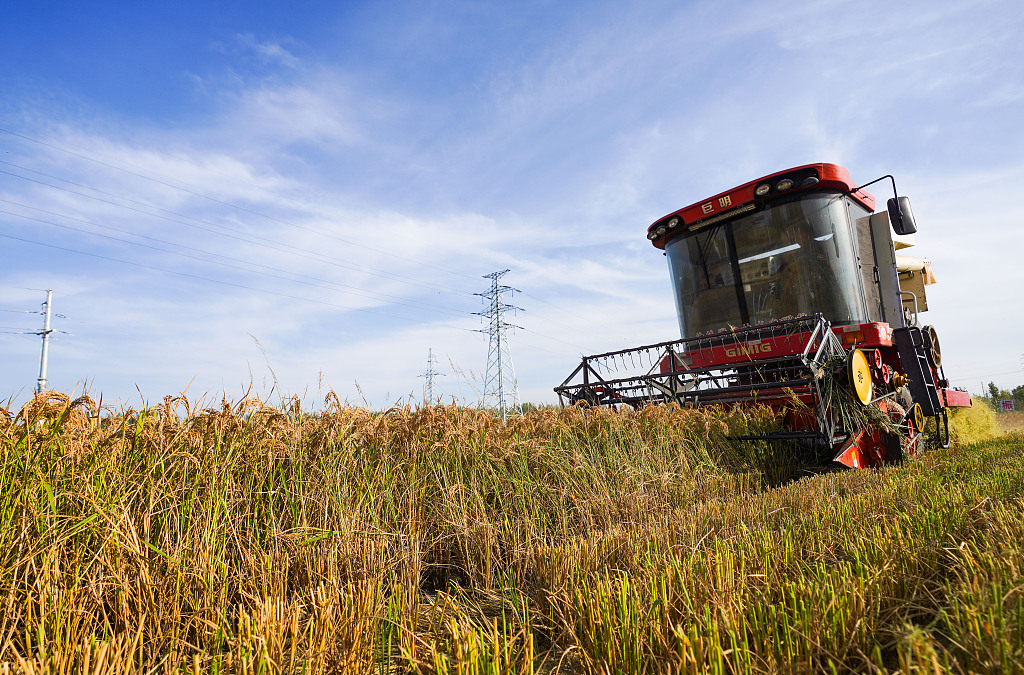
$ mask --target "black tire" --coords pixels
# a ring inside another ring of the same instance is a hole
[[[922,332],[924,339],[924,343],[927,350],[928,359],[933,368],[938,369],[941,367],[941,350],[936,329],[930,325],[924,327]]]

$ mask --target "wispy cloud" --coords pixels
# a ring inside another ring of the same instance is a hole
[[[519,21],[519,34],[503,34],[504,13],[453,7],[389,22],[373,10],[349,31],[375,52],[372,64],[338,44],[234,30],[220,44],[220,58],[199,68],[201,111],[172,119],[128,117],[115,110],[79,114],[74,106],[48,107],[41,98],[2,119],[23,132],[102,163],[8,136],[0,159],[88,187],[77,187],[16,169],[0,180],[0,197],[70,216],[48,220],[124,238],[118,243],[12,216],[1,220],[0,231],[104,258],[15,243],[0,288],[0,306],[39,303],[19,287],[58,289],[57,304],[86,323],[52,355],[55,385],[86,377],[114,395],[130,396],[136,384],[155,399],[192,381],[196,390],[238,389],[265,375],[266,362],[249,335],[258,336],[284,391],[304,392],[322,379],[355,401],[357,381],[376,405],[419,389],[428,347],[468,370],[483,370],[487,345],[477,316],[485,273],[511,267],[508,283],[524,290],[513,353],[526,399],[546,400],[580,353],[669,339],[678,331],[663,257],[643,239],[646,225],[669,211],[765,173],[813,160],[845,163],[859,181],[895,172],[922,220],[921,253],[932,257],[940,278],[934,310],[952,364],[972,347],[959,313],[982,312],[974,298],[982,259],[995,284],[982,279],[993,308],[1011,303],[1014,211],[1004,198],[1021,180],[1020,91],[984,65],[992,58],[1018,68],[1012,3],[988,2],[985,11],[1005,13],[1007,21],[993,22],[962,7],[900,9],[890,21],[879,22],[879,4],[853,11],[841,2],[779,9],[748,3],[685,6],[654,2],[633,8],[608,3],[587,14],[565,12],[551,23]],[[0,350],[0,369],[19,382],[35,380],[31,341]],[[87,227],[81,219],[169,242],[163,251],[135,246],[140,238]],[[976,232],[963,246],[966,212],[980,222],[1007,224]],[[197,248],[203,260],[174,255]],[[1009,341],[999,349],[1016,359]]]
[[[229,41],[216,41],[210,45],[213,50],[225,54],[229,54],[243,61],[236,62],[235,67],[244,64],[246,60],[255,61],[256,64],[267,66],[282,66],[289,69],[297,69],[300,64],[299,59],[281,43],[294,44],[295,39],[289,38],[282,41],[268,40],[260,40],[252,33],[247,32],[235,34]]]

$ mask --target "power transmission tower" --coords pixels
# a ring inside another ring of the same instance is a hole
[[[424,398],[425,406],[429,407],[433,405],[434,387],[434,378],[437,376],[445,376],[445,373],[440,372],[435,369],[436,361],[433,354],[432,349],[428,349],[428,367],[427,371],[418,377],[425,377],[424,392]]]
[[[482,403],[483,408],[499,410],[503,421],[507,418],[507,413],[522,414],[522,408],[518,390],[514,368],[506,332],[508,328],[521,328],[504,321],[504,313],[509,310],[525,311],[502,301],[502,294],[515,292],[519,289],[499,284],[500,278],[511,270],[508,269],[483,276],[492,281],[490,291],[475,294],[489,301],[489,307],[485,311],[473,314],[488,318],[488,329],[476,331],[489,334],[489,348]]]
[[[42,330],[36,332],[42,339],[40,367],[39,376],[37,382],[36,395],[48,388],[47,370],[48,360],[48,347],[51,333],[53,332],[50,327],[51,323],[52,309],[52,290],[46,290],[47,298],[43,306],[44,322]]]

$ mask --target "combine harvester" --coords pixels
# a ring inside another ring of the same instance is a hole
[[[828,458],[852,468],[899,462],[922,448],[925,419],[934,418],[938,445],[949,445],[948,407],[971,406],[969,393],[950,388],[942,368],[939,342],[934,327],[920,325],[920,314],[927,309],[925,286],[935,282],[929,261],[896,253],[912,245],[916,226],[907,197],[889,198],[886,211],[875,213],[875,199],[862,188],[887,178],[891,175],[858,187],[851,182],[847,169],[833,164],[812,164],[772,174],[671,213],[649,227],[647,237],[668,259],[682,339],[586,357],[556,390],[562,403],[612,406],[675,403],[685,406],[763,404],[776,409],[784,430],[764,435],[736,436],[736,440],[788,439],[810,446]]]

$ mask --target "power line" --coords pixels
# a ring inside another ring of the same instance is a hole
[[[0,233],[0,237],[31,244],[129,265],[142,268],[233,287],[289,299],[296,300],[352,311],[356,311],[399,320],[428,325],[433,325],[434,322],[419,320],[367,309],[348,306],[313,299],[254,287],[164,268],[60,246]],[[471,329],[449,326],[451,329],[469,332],[476,332]]]
[[[207,200],[228,207],[309,232],[401,260],[432,269],[443,271],[469,279],[477,277],[454,270],[397,255],[390,251],[383,250],[330,234],[230,202],[218,199],[197,191],[169,182],[170,178],[163,176],[166,180],[160,180],[139,171],[133,171],[110,161],[103,161],[83,152],[75,152],[64,147],[22,134],[6,128],[0,128],[0,131],[16,137],[117,171]],[[155,210],[209,225],[213,227],[248,236],[253,236],[235,229],[212,223],[124,196],[46,173],[10,162],[0,160],[0,163],[25,171],[73,185]],[[96,199],[93,195],[87,195],[7,172],[0,172],[25,180],[29,180],[53,189],[64,190],[85,198]],[[572,314],[566,307],[553,304],[531,294],[526,294],[538,301],[557,308],[562,312]],[[125,208],[154,217],[159,216],[104,200],[97,200],[121,208]],[[377,274],[388,278],[409,279],[400,275],[391,275],[374,270],[369,271],[373,274]],[[586,332],[576,328],[553,322],[567,330],[587,334]],[[269,194],[273,194],[261,186],[242,180]],[[268,240],[276,246],[282,246],[281,242]],[[455,293],[463,294],[468,292],[454,289]],[[356,265],[354,268],[368,270],[371,269]],[[443,289],[443,292],[454,292],[450,289]],[[220,232],[216,232],[222,236],[231,236]],[[231,180],[241,180],[232,175]],[[20,205],[26,208],[36,208],[26,205]],[[249,243],[257,243],[244,239],[240,239]],[[320,211],[323,216],[331,216]],[[305,253],[315,253],[306,249]],[[438,286],[430,286],[436,290]],[[158,172],[153,175],[161,176]]]
[[[303,284],[309,286],[325,288],[324,283],[343,288],[353,288],[347,285],[307,275],[303,275],[258,263],[254,263],[233,257],[179,244],[154,237],[131,232],[115,227],[92,222],[88,220],[75,217],[34,207],[9,200],[0,199],[2,202],[67,219],[93,226],[168,245],[197,252],[201,254],[238,262],[255,267],[259,267],[323,283],[314,283],[263,272],[213,260],[209,260],[179,252],[161,248],[89,231],[67,225],[8,211],[0,210],[1,213],[31,221],[41,223],[111,240],[117,242],[141,247],[203,262],[215,264],[225,267],[249,273]],[[391,299],[395,304],[453,315],[458,315],[459,311],[450,309],[429,303],[411,303],[387,294],[376,293],[371,291],[351,290],[349,293],[371,299]],[[578,344],[570,342],[526,328],[518,327],[523,330],[543,338],[571,346],[584,352],[588,350]],[[152,266],[140,265],[149,268],[178,274],[182,273]],[[61,249],[86,255],[93,255],[86,252],[69,249]],[[30,240],[22,240],[27,242],[45,246],[49,244]],[[108,259],[129,264],[137,264],[129,261],[110,258]],[[581,330],[569,328],[575,332],[586,335],[591,335]],[[199,279],[204,278],[193,275],[184,275]],[[236,284],[228,284],[243,288],[249,288]],[[356,308],[344,307],[351,310]],[[240,237],[241,241],[248,241]],[[103,259],[104,256],[95,255]],[[551,303],[546,303],[554,307]]]
[[[593,317],[587,317],[573,311],[564,305],[557,305],[542,298],[532,293],[519,291],[524,295],[535,301],[545,304],[558,310],[561,314],[578,317],[594,328],[600,328],[605,326],[612,325],[610,322],[594,323]],[[547,323],[558,326],[566,330],[571,331],[594,338],[595,331],[582,329],[556,321],[548,320]],[[634,339],[618,333],[614,339],[629,343],[635,343]]]
[[[118,242],[217,265],[249,273],[320,288],[327,288],[327,285],[348,289],[348,293],[376,300],[387,299],[401,305],[456,315],[462,314],[456,310],[427,303],[413,303],[391,295],[357,289],[346,284],[300,274],[211,252],[108,226],[60,214],[54,214],[101,228],[118,232],[199,253],[256,267],[267,269],[301,278],[292,278],[251,269],[215,260],[211,260],[188,254],[85,230],[67,225],[11,212],[0,209],[0,213],[36,222]],[[313,280],[303,282],[303,278]],[[0,199],[0,203],[8,201]]]
[[[519,326],[515,326],[519,329],[537,336],[579,349],[582,354],[590,350],[578,344],[574,343],[558,338],[537,332],[533,330]]]
[[[287,225],[310,231],[325,236],[329,236],[343,242],[395,258],[440,271],[472,279],[473,277],[462,272],[451,270],[394,254],[392,252],[378,249],[337,237],[325,234],[309,228],[235,204],[214,198],[204,194],[130,170],[116,165],[101,161],[83,154],[74,152],[53,144],[48,143],[1,127],[0,131],[80,158],[158,184],[232,208]]]
[[[469,292],[423,283],[405,276],[382,272],[363,266],[357,265],[326,256],[314,251],[291,246],[282,242],[252,234],[243,231],[162,208],[149,203],[100,189],[39,171],[10,162],[0,160],[0,163],[20,170],[79,187],[160,212],[207,225],[215,230],[145,211],[66,188],[5,171],[0,172],[7,175],[34,183],[120,208],[191,227],[204,231],[242,241],[253,245],[266,247],[278,252],[282,252],[317,261],[332,264],[400,282],[421,286],[442,292],[463,295]],[[58,151],[98,165],[102,166],[175,190],[239,211],[251,214],[262,218],[367,250],[427,268],[444,272],[469,279],[476,278],[469,274],[398,255],[390,251],[380,249],[322,231],[308,226],[302,225],[280,218],[234,203],[218,199],[194,190],[178,185],[167,180],[160,180],[149,175],[129,169],[124,166],[98,159],[83,152],[76,152],[67,148],[35,138],[1,127],[0,131],[32,143]],[[281,272],[287,274],[322,281],[326,283],[340,286],[344,285],[303,275],[280,269],[240,260],[199,249],[195,249],[145,236],[132,233],[132,235],[157,241],[189,250],[197,251],[203,254],[238,261],[250,265]],[[580,348],[580,346],[563,340],[534,331],[524,329],[538,336],[575,347]],[[195,275],[189,275],[174,271],[145,265],[140,266],[195,278],[202,278]],[[590,336],[591,333],[569,326],[552,322],[570,331]],[[60,215],[42,209],[18,203],[19,206],[55,215]],[[539,298],[534,298],[564,312],[566,308],[555,305]],[[281,278],[271,274],[262,273],[255,270],[243,270],[251,273],[260,274],[273,278]],[[152,247],[149,248],[177,255],[185,255],[180,253]],[[249,183],[267,194],[274,194],[264,188],[253,183]],[[403,302],[398,302],[413,307],[432,306],[426,303],[415,305]],[[116,241],[134,245],[142,245],[134,242],[111,238]],[[62,249],[86,255],[95,255],[72,249]],[[21,240],[26,242],[46,246],[46,244],[29,240]],[[127,264],[138,264],[128,261],[106,258]],[[83,220],[64,215],[59,216],[88,223]],[[93,223],[89,223],[94,226],[123,231]],[[226,283],[243,288],[249,287],[212,280],[216,283]],[[322,211],[317,211],[321,216],[332,217]],[[368,297],[365,292],[356,292],[356,294]],[[69,227],[55,223],[48,223],[60,227]],[[333,305],[347,309],[357,309],[338,305]],[[395,297],[382,294],[376,294],[382,297]],[[271,293],[260,289],[251,289],[261,292]],[[438,311],[449,312],[453,310],[442,309]],[[96,233],[88,233],[97,236],[103,236]],[[240,180],[234,177],[229,177],[234,180]],[[294,279],[287,279],[291,281],[298,281]],[[318,284],[305,284],[315,286]],[[9,201],[7,203],[18,204]],[[94,256],[104,258],[104,256]],[[18,215],[22,217],[37,220]],[[230,265],[226,267],[235,267]]]
[[[243,231],[151,205],[115,195],[120,199],[143,205],[149,208],[210,226],[206,227],[135,208],[59,186],[5,171],[0,170],[0,174],[7,175],[57,190],[151,217],[269,249],[308,259],[326,263],[376,276],[452,294],[469,295],[467,291],[458,290],[433,284],[426,283],[398,274],[383,272],[370,267],[351,263],[307,249],[297,247],[269,238],[251,234]],[[103,194],[110,194],[87,186],[82,186]],[[23,207],[43,211],[34,207],[18,204]],[[57,180],[62,179],[46,175]]]
[[[1024,369],[1017,369],[1013,370],[1000,372],[978,373],[967,375],[960,375],[958,376],[954,375],[955,379],[962,380],[968,380],[976,378],[986,378],[995,377],[1003,375],[1016,374],[1024,373]],[[955,374],[955,370],[950,372]]]

